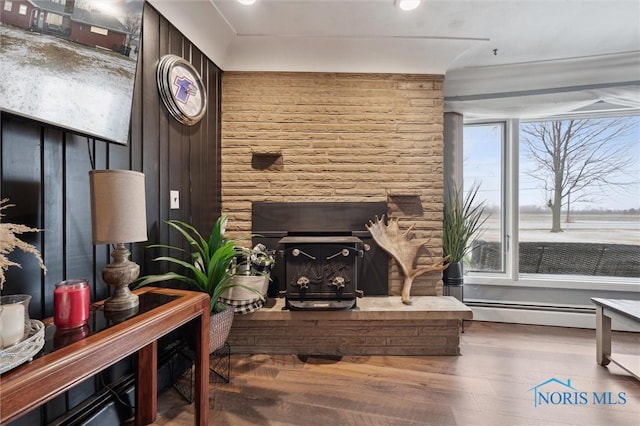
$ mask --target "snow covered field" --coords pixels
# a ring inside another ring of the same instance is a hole
[[[566,223],[564,214],[561,219],[562,233],[551,233],[551,214],[522,214],[520,220],[519,232],[521,242],[574,242],[640,245],[640,216],[616,214],[608,215],[591,215],[571,214],[571,223]],[[497,218],[492,216],[487,223],[487,230],[482,234],[481,239],[488,240],[497,240],[497,234],[494,230]]]
[[[3,77],[0,87],[0,109],[92,136],[126,143],[128,138],[136,61],[117,53],[72,43],[61,39],[0,24],[0,72]]]

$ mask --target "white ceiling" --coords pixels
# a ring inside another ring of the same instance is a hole
[[[236,0],[148,0],[155,7],[223,70],[262,71],[359,72],[442,74],[462,79],[494,67],[509,76],[512,63],[532,74],[538,65],[545,67],[554,62],[566,63],[574,58],[580,63],[576,70],[583,68],[585,59],[596,58],[606,64],[608,56],[631,58],[630,66],[623,72],[598,78],[633,81],[640,80],[640,0],[424,0],[416,10],[407,12],[395,7],[393,0],[257,0],[253,6],[243,6]],[[564,81],[550,84],[571,84],[598,83],[602,81],[585,82],[577,80],[565,69],[562,76]]]

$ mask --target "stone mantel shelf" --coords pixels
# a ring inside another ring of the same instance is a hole
[[[283,298],[269,300],[265,307],[251,314],[243,316],[242,319],[249,320],[275,320],[298,319],[303,316],[305,320],[321,319],[342,320],[357,319],[376,320],[404,320],[408,319],[415,320],[433,319],[444,320],[459,320],[472,319],[472,310],[454,297],[450,296],[412,296],[412,305],[402,304],[400,296],[382,296],[378,297],[366,297],[357,299],[357,308],[349,310],[305,310],[293,311],[284,309],[285,302]]]

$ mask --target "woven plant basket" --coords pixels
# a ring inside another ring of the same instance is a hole
[[[210,353],[214,352],[223,346],[227,339],[231,328],[234,317],[234,309],[230,307],[229,308],[221,312],[215,314],[210,317],[209,332],[209,339],[210,337],[209,345]]]
[[[221,294],[221,299],[230,300],[237,302],[234,305],[246,304],[260,300],[261,300],[260,295],[265,296],[267,293],[269,281],[268,275],[245,276],[237,275],[231,276],[230,284],[235,286],[228,289]],[[259,293],[256,293],[240,286],[245,286],[253,289]]]

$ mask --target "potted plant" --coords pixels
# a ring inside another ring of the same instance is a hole
[[[233,266],[233,275],[230,279],[230,283],[237,284],[222,293],[220,300],[229,305],[233,306],[236,314],[246,314],[254,312],[264,306],[265,298],[267,293],[270,280],[270,273],[275,263],[275,251],[270,251],[264,244],[259,243],[252,249],[247,249],[241,248],[241,253],[236,256]],[[247,289],[248,286],[251,290]]]
[[[443,215],[443,225],[442,242],[444,254],[447,258],[448,266],[443,272],[443,281],[445,285],[454,286],[463,285],[463,270],[462,263],[465,257],[472,249],[472,245],[479,233],[482,226],[488,218],[484,213],[485,208],[484,201],[476,203],[476,199],[480,184],[474,182],[465,198],[461,187],[456,187],[451,190],[445,199]]]
[[[156,257],[153,261],[162,261],[179,266],[182,272],[168,272],[156,275],[148,275],[139,279],[138,287],[163,281],[176,280],[186,283],[194,290],[207,293],[210,297],[210,309],[211,313],[210,328],[210,353],[223,346],[229,333],[234,315],[234,310],[228,305],[219,300],[221,295],[228,289],[242,285],[231,281],[232,274],[231,265],[238,252],[236,248],[236,240],[231,240],[224,237],[228,216],[221,216],[217,220],[207,240],[193,226],[185,222],[176,220],[170,220],[166,222],[170,227],[179,232],[189,245],[189,261],[179,257],[165,256]],[[183,253],[188,252],[180,247],[160,244],[154,244],[148,248],[164,248],[174,252]]]

